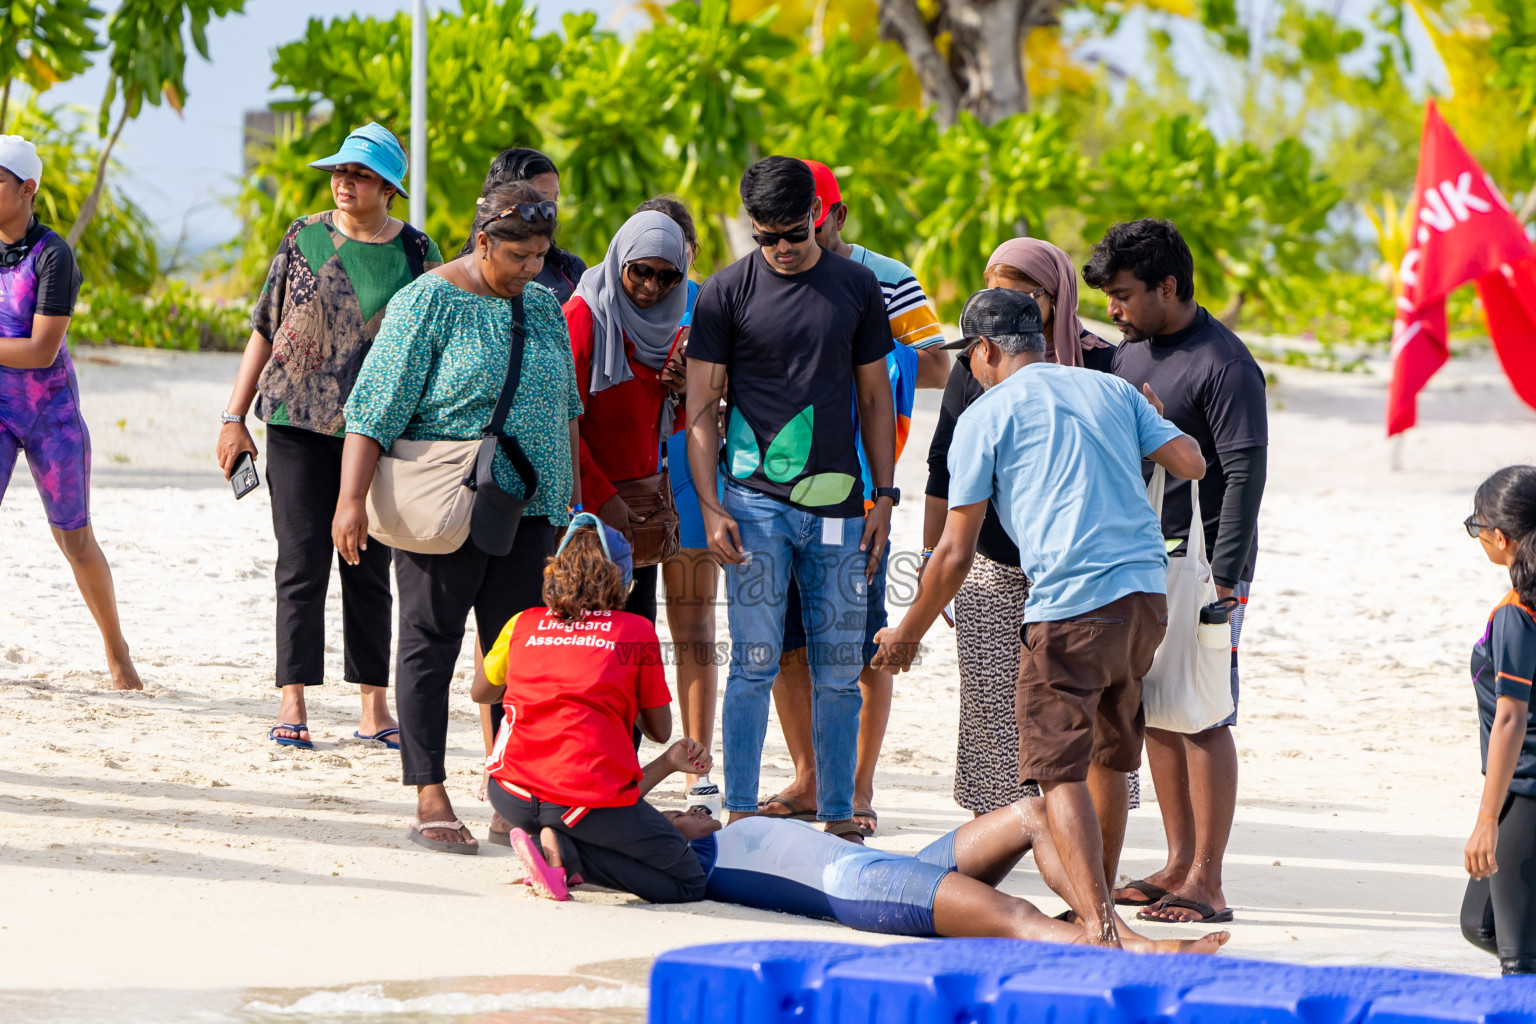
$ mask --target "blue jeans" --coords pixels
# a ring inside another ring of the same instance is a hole
[[[758,809],[758,783],[771,694],[782,647],[789,580],[793,578],[800,588],[812,683],[813,739],[820,821],[839,821],[851,818],[861,698],[857,680],[864,663],[863,646],[867,611],[866,556],[858,551],[864,519],[826,519],[728,482],[723,497],[724,510],[738,523],[743,548],[753,555],[750,565],[727,565],[725,573],[732,654],[723,705],[723,742],[726,810],[751,813]]]

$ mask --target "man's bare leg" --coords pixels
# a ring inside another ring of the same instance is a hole
[[[1188,782],[1184,798],[1190,810],[1193,852],[1186,877],[1171,891],[1184,898],[1209,905],[1217,912],[1227,907],[1222,885],[1222,867],[1235,812],[1238,764],[1230,727],[1218,727],[1197,734],[1180,737]],[[1159,920],[1186,922],[1198,920],[1198,914],[1186,908],[1169,907],[1150,913]]]
[[[877,820],[860,813],[861,809],[873,811],[874,787],[874,776],[891,712],[894,678],[890,673],[866,665],[861,672],[859,681],[862,699],[854,792],[854,821],[873,832],[877,825]]]
[[[1104,878],[1104,856],[1100,827],[1086,782],[1041,781],[1050,834],[1063,865],[1066,891],[1060,893],[1067,901],[1094,943],[1112,947],[1119,946],[1118,925],[1110,893]]]
[[[1088,786],[1093,805],[1099,821],[1106,886],[1112,890],[1115,886],[1129,812],[1129,787],[1126,773],[1114,771],[1092,762],[1089,767]]]
[[[1196,841],[1194,813],[1190,798],[1190,780],[1183,735],[1163,730],[1149,728],[1146,732],[1146,757],[1156,792],[1168,850],[1164,866],[1144,879],[1149,885],[1172,892],[1184,884],[1194,858]],[[1153,902],[1138,890],[1123,887],[1114,892],[1115,898],[1133,901],[1130,906],[1149,906]]]

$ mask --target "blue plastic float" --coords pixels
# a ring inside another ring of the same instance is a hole
[[[1363,967],[1313,967],[1199,955],[1155,955],[998,939],[950,939],[882,946],[816,942],[743,942],[683,948],[659,956],[651,973],[649,1024],[1207,1024],[1536,1024],[1536,980],[1481,978],[1435,972]]]

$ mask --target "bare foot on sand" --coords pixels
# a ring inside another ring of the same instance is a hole
[[[119,651],[108,653],[108,664],[112,679],[112,688],[116,690],[142,691],[143,684],[130,658],[126,645]]]
[[[1211,954],[1216,952],[1231,939],[1231,933],[1227,931],[1213,932],[1196,939],[1182,940],[1170,939],[1152,940],[1123,928],[1121,934],[1122,946],[1126,951],[1150,953],[1182,953]]]

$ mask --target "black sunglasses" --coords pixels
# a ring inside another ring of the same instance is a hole
[[[752,232],[752,239],[759,245],[766,248],[775,247],[781,239],[794,244],[800,244],[808,239],[812,231],[809,221],[809,212],[806,225],[786,232]]]
[[[557,220],[558,204],[554,201],[546,200],[535,203],[517,203],[488,218],[485,223],[489,224],[507,218],[515,213],[521,216],[526,222],[535,222],[539,220]]]
[[[684,274],[677,270],[658,270],[648,265],[638,262],[632,262],[625,265],[625,269],[637,283],[645,283],[655,278],[661,290],[669,290],[677,286],[684,279]]]
[[[30,248],[24,241],[13,246],[0,249],[0,268],[9,269],[19,265],[29,252]]]
[[[1469,536],[1473,539],[1478,539],[1482,530],[1492,530],[1497,528],[1491,525],[1477,521],[1475,515],[1473,515],[1464,520],[1463,524],[1466,529]]]

